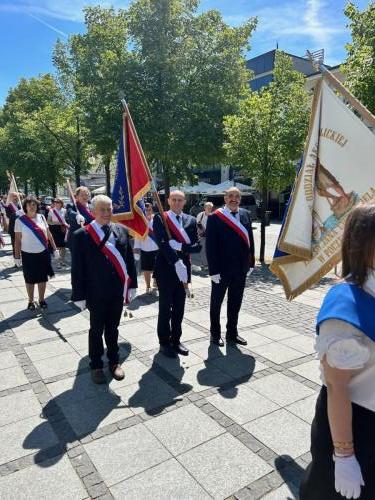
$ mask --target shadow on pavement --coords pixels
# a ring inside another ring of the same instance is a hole
[[[106,385],[95,385],[91,380],[90,374],[87,368],[88,364],[88,356],[80,360],[74,380],[73,387],[50,399],[43,408],[41,416],[45,421],[37,426],[24,440],[23,447],[32,451],[38,450],[33,461],[42,467],[49,467],[59,461],[69,448],[69,444],[94,432],[105,419],[114,411],[128,408],[121,398],[110,389],[109,384],[112,379],[108,376]],[[125,360],[131,352],[131,345],[123,342],[120,346],[121,361]],[[55,434],[59,442],[56,443]],[[125,419],[130,415],[126,414]],[[43,462],[48,459],[48,462]]]
[[[299,486],[305,471],[298,463],[293,460],[293,458],[288,455],[281,455],[275,459],[275,467],[283,479],[286,485],[290,491],[290,496],[288,496],[286,500],[299,500]]]

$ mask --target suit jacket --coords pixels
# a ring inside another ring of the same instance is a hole
[[[73,235],[75,231],[81,228],[81,226],[77,223],[76,218],[77,217],[78,213],[74,204],[70,203],[68,203],[65,208],[66,208],[65,220],[69,226],[69,227],[66,244],[67,246],[70,250],[72,249],[72,245]],[[86,221],[85,223],[85,227],[87,225]]]
[[[72,290],[72,301],[86,300],[89,303],[93,303],[123,297],[123,286],[119,277],[114,267],[104,254],[100,250],[92,238],[84,228],[80,228],[73,234],[72,241],[72,264],[71,268]],[[123,226],[119,224],[111,224],[111,230],[115,237],[117,250],[120,252],[126,264],[128,274],[130,279],[129,288],[137,288],[137,276],[132,249],[127,229]]]
[[[254,254],[255,250],[254,245],[254,241],[250,214],[247,210],[240,208],[239,210],[240,222],[246,229],[248,233],[250,244],[250,249],[244,241],[229,225],[214,214],[208,217],[206,232],[206,251],[210,277],[217,274],[226,275],[241,273],[247,273],[251,267],[254,267],[255,261]]]
[[[154,274],[156,278],[161,279],[173,277],[176,277],[174,265],[181,258],[188,269],[189,282],[190,280],[191,270],[190,253],[199,253],[201,249],[198,237],[197,225],[195,217],[182,213],[182,217],[181,222],[182,226],[190,238],[190,244],[182,244],[181,252],[177,252],[170,247],[169,240],[162,217],[159,213],[154,216],[153,223],[153,229],[156,242],[159,246],[159,250],[156,258]]]

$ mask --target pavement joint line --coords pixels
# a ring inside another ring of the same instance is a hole
[[[146,411],[97,429],[91,435],[67,444],[66,453],[70,460],[79,456],[83,441],[88,442],[93,439],[99,439],[110,434],[175,410],[184,405],[191,404],[202,409],[202,413],[206,413],[222,427],[224,432],[232,435],[237,439],[252,440],[252,446],[256,448],[256,442],[253,436],[215,407],[209,403],[206,398],[228,388],[239,385],[249,378],[245,375],[238,378],[231,377],[230,381],[215,387],[209,387],[201,391],[191,391],[179,395],[180,401],[170,407],[162,407]],[[281,305],[281,297],[257,289],[250,283],[253,290],[247,289],[248,297],[244,300],[243,311],[266,320],[261,324],[248,327],[240,327],[239,331],[250,331],[255,329],[259,326],[269,326],[275,323],[275,311],[278,317],[277,324],[293,330],[296,335],[311,336],[314,330],[311,318],[312,311],[316,315],[317,308],[312,306],[299,303],[288,304],[286,309],[284,298]],[[267,368],[252,374],[251,379],[260,379],[272,373],[279,372],[318,391],[320,386],[288,370],[313,359],[313,355],[306,355],[291,362],[277,364],[253,353],[246,347],[243,354],[250,353],[257,360],[266,364]],[[179,384],[178,380],[167,370],[158,365],[152,366],[152,360],[148,357],[157,353],[157,349],[142,351],[131,345],[131,354],[125,359],[137,359],[150,369],[165,382],[175,389]],[[275,470],[265,476],[256,480],[245,488],[252,494],[249,498],[259,498],[258,493],[263,489],[262,496],[277,487],[276,482],[281,481],[279,485],[283,483],[285,479],[277,475],[279,471]],[[65,379],[77,375],[77,370],[43,380],[33,380],[31,384],[3,391],[5,393],[16,393],[31,387],[37,397],[44,394],[43,387],[47,389],[48,394],[47,383]],[[42,343],[38,342],[23,345],[19,344],[12,331],[8,331],[5,338],[0,338],[0,351],[9,350],[20,353],[26,346]],[[208,310],[210,287],[204,287],[194,290],[196,295],[201,293],[208,299],[199,303],[187,301],[187,312],[204,308]],[[93,486],[105,484],[98,482],[96,476],[91,479],[96,483],[92,485],[88,479],[86,490],[92,498],[113,498],[109,492],[101,492],[100,488],[88,490]],[[207,328],[186,318],[186,323],[200,331],[205,336],[187,341],[187,346],[209,338],[209,332]],[[259,441],[261,447],[258,453],[274,467],[275,457],[281,459],[269,448]],[[157,308],[154,315],[122,322],[121,325],[141,324],[150,319],[154,319],[157,315]],[[295,459],[297,465],[306,465],[310,458],[308,452]],[[27,357],[20,355],[18,361],[20,365],[25,361],[24,370],[28,371],[28,367],[33,367],[33,363],[27,363]],[[10,463],[0,466],[0,476],[7,467],[12,472]],[[65,335],[67,338],[88,332],[84,330]],[[274,308],[264,305],[265,299],[272,303]],[[271,480],[271,475],[275,484],[271,488],[267,486]],[[61,296],[66,301],[67,293],[62,291]],[[43,339],[43,342],[56,341],[59,339]],[[26,455],[25,462],[34,455]],[[53,446],[49,453],[58,451]],[[145,301],[140,306],[150,304]],[[237,498],[236,493],[229,498]],[[49,400],[53,399],[49,393]],[[244,437],[245,433],[251,437]],[[35,463],[31,461],[28,466]],[[150,411],[156,414],[150,415]],[[268,484],[263,485],[262,481]]]

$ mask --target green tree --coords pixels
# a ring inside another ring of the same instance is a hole
[[[342,68],[346,78],[345,84],[352,93],[375,115],[375,4],[371,1],[366,9],[361,12],[357,9],[353,3],[349,2],[345,9],[345,14],[350,21],[349,26],[351,30],[352,42],[346,45],[347,53],[347,58]]]
[[[84,110],[84,122],[89,132],[89,140],[93,144],[96,153],[102,157],[106,173],[107,192],[110,193],[110,163],[119,141],[121,126],[121,104],[120,99],[129,85],[126,77],[129,73],[130,56],[128,50],[127,32],[125,14],[122,10],[107,9],[97,6],[84,8],[86,33],[71,36],[67,43],[57,42],[54,53],[54,62],[67,93],[74,95]]]
[[[236,29],[225,24],[219,12],[212,10],[197,15],[199,1],[195,0],[135,0],[128,9],[129,32],[133,46],[132,86],[126,92],[141,139],[149,158],[153,159],[163,177],[166,196],[170,185],[193,177],[192,165],[217,162],[223,159],[223,117],[237,109],[238,101],[245,94],[250,74],[246,69],[245,54],[250,36],[257,22],[251,19]]]
[[[79,177],[81,171],[85,169],[83,157],[85,153],[82,133],[77,125],[78,115],[77,111],[73,105],[68,106],[62,93],[53,77],[48,74],[37,78],[21,79],[18,85],[9,92],[0,116],[1,133],[0,138],[0,162],[2,169],[13,170],[19,179],[24,183],[30,182],[37,193],[41,189],[50,188],[55,194],[57,184],[63,181],[64,176],[74,172]]]
[[[291,184],[295,175],[294,161],[301,156],[308,125],[309,107],[309,99],[305,87],[304,76],[294,70],[291,58],[278,50],[276,54],[273,81],[258,92],[249,92],[249,96],[240,103],[240,108],[237,114],[226,117],[224,121],[227,140],[225,147],[229,160],[236,165],[253,179],[261,194],[261,238],[260,261],[264,263],[265,243],[265,216],[268,206],[269,191],[274,190],[279,191]]]

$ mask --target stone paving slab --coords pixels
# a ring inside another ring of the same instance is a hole
[[[237,423],[242,425],[261,416],[279,409],[278,405],[249,388],[244,386],[240,386],[234,390],[230,389],[222,391],[218,394],[208,397],[207,400],[217,408]]]
[[[38,416],[33,416],[2,427],[1,428],[0,465],[16,459],[57,444],[58,440],[49,423]]]
[[[40,415],[42,408],[38,400],[31,389],[25,391],[19,392],[0,398],[0,427],[16,422],[35,415]]]
[[[204,490],[178,462],[175,458],[166,461],[112,487],[111,491],[115,499],[122,500],[164,500],[168,499],[191,500],[207,500],[211,498]]]
[[[248,383],[249,387],[257,392],[273,401],[281,406],[285,406],[315,393],[313,389],[309,388],[302,384],[289,378],[282,374],[276,373]]]
[[[87,494],[80,480],[77,476],[67,457],[59,457],[55,459],[46,461],[23,470],[18,471],[6,477],[0,477],[0,497],[4,500],[28,500],[32,499],[45,500],[51,500],[52,498],[60,500],[80,500],[87,498]]]
[[[85,449],[99,472],[107,484],[111,486],[138,473],[146,470],[172,457],[171,455],[142,423],[133,427],[105,437],[91,443],[84,445]]]
[[[230,495],[233,491],[242,487],[263,476],[272,470],[268,464],[247,448],[230,434],[225,434],[199,446],[179,456],[178,459],[180,462],[205,489],[210,495],[216,499],[223,499]]]
[[[188,405],[166,414],[157,417],[145,423],[146,427],[154,434],[173,455],[177,455],[187,451],[225,432],[224,429],[208,416],[193,405]]]
[[[266,415],[244,425],[244,428],[272,450],[279,455],[288,455],[293,458],[295,458],[307,452],[310,446],[310,427],[307,423],[283,409],[281,409]]]

